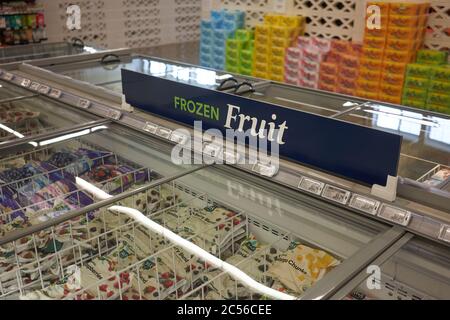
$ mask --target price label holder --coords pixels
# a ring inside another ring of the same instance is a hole
[[[350,197],[351,193],[349,191],[334,186],[328,185],[326,185],[321,196],[332,201],[345,205],[348,201]]]
[[[81,108],[87,109],[91,106],[91,102],[89,100],[85,99],[79,99],[78,106]]]
[[[385,204],[383,204],[379,213],[378,216],[384,219],[403,226],[408,226],[410,222],[411,218],[411,212],[410,212],[406,210],[389,205]]]
[[[146,122],[143,127],[143,130],[150,133],[155,134],[156,134],[156,133],[158,126],[155,124],[150,122]]]
[[[171,133],[170,139],[171,141],[181,145],[185,145],[187,143],[188,139],[189,138],[185,135],[180,133],[174,132]]]
[[[50,93],[48,94],[53,98],[58,99],[60,98],[62,94],[61,90],[55,89],[51,89]]]
[[[163,138],[167,139],[171,136],[172,130],[171,130],[167,128],[162,127],[158,127],[156,131],[156,135]]]
[[[221,146],[213,143],[205,143],[203,150],[203,153],[207,156],[213,158],[217,158],[219,155],[221,151]]]
[[[49,87],[45,85],[40,85],[38,91],[39,93],[44,94],[48,94],[50,90],[50,87]]]
[[[349,206],[360,211],[373,215],[376,215],[380,206],[381,203],[378,201],[361,195],[355,194],[354,193],[350,200]]]
[[[31,83],[29,88],[34,91],[38,91],[40,86],[40,84],[36,82],[33,82]]]
[[[258,173],[263,176],[271,177],[275,176],[278,172],[278,168],[274,165],[267,163],[255,163],[252,169],[252,171]]]
[[[443,241],[448,242],[450,243],[450,225],[443,225],[441,228],[439,235],[439,239]]]
[[[6,72],[5,74],[4,72],[3,78],[8,81],[10,81],[14,79],[14,74]]]
[[[107,113],[107,117],[108,117],[114,120],[120,120],[120,119],[122,115],[122,113],[120,111],[116,110],[109,110]]]
[[[31,83],[31,80],[27,79],[23,79],[21,83],[21,86],[25,87],[29,87]]]
[[[322,192],[325,185],[325,184],[319,181],[310,178],[304,177],[302,177],[299,183],[298,188],[313,194],[318,195],[320,196]]]

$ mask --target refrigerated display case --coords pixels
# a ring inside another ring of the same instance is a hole
[[[83,89],[65,91],[66,83],[61,83],[62,95],[49,98],[52,89],[41,97],[50,113],[55,110],[53,121],[70,111],[82,118],[87,112],[105,121],[101,131],[91,131],[73,138],[68,130],[15,140],[1,149],[6,170],[27,166],[40,171],[2,185],[3,195],[17,195],[3,213],[0,241],[1,252],[0,299],[7,299],[216,299],[321,299],[359,297],[363,295],[357,287],[364,282],[369,267],[375,264],[381,267],[380,288],[363,293],[374,298],[397,298],[397,293],[390,295],[391,287],[405,291],[405,298],[431,299],[448,298],[450,281],[448,252],[450,237],[448,209],[422,204],[399,197],[392,203],[371,197],[368,187],[282,159],[279,172],[273,177],[261,176],[245,166],[176,166],[170,160],[172,145],[179,140],[172,131],[181,126],[153,115],[127,113],[114,105],[113,113],[104,105],[83,94]],[[50,75],[44,72],[39,80],[37,70],[21,68],[10,82],[20,86],[25,77],[44,85],[54,84],[57,78],[45,79]],[[317,186],[345,193],[348,201],[338,203],[311,187]],[[349,99],[354,104],[332,114],[342,117],[362,106]],[[21,204],[23,190],[44,200]],[[347,103],[345,96],[331,95],[328,100],[323,95],[323,103]],[[17,152],[17,147],[31,141],[38,144],[31,150]],[[47,163],[57,166],[60,160],[62,165],[53,170],[43,169]],[[47,186],[58,182],[62,192]],[[89,109],[79,102],[83,99],[90,102]],[[304,94],[312,98],[315,93],[307,90]],[[145,221],[140,213],[152,219]],[[408,220],[399,222],[395,216]],[[258,83],[252,87],[258,92]]]

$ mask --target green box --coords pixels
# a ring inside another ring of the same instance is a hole
[[[405,80],[405,87],[409,88],[424,89],[428,89],[430,85],[430,80],[428,79],[412,77],[407,77]]]
[[[416,62],[419,63],[429,64],[436,65],[446,64],[447,62],[448,57],[448,53],[443,51],[431,50],[419,50],[417,53],[417,57]]]
[[[252,39],[253,39],[253,33],[251,29],[237,29],[235,35],[236,39],[238,39],[242,41],[248,41]]]
[[[420,64],[414,63],[416,64],[408,64],[407,66],[406,73],[406,77],[422,78],[427,79],[431,78],[431,77],[434,73],[434,69],[432,66]]]
[[[450,93],[450,82],[440,81],[431,81],[430,84],[429,88],[429,92],[440,93],[446,93],[446,94]]]
[[[403,105],[419,108],[420,108],[424,109],[426,104],[425,101],[410,99],[403,99],[402,102]]]
[[[231,65],[229,66],[239,67],[240,63],[239,58],[236,59],[236,58],[231,57],[227,55],[226,56],[226,64]]]
[[[230,72],[233,73],[239,73],[239,67],[234,65],[229,65],[231,64],[226,63],[225,68],[225,70]]]
[[[250,69],[250,71],[253,67],[253,61],[245,61],[241,60],[240,63],[240,67],[247,68],[245,69]]]
[[[253,69],[251,68],[243,67],[242,64],[239,68],[239,73],[244,75],[251,76],[252,74]]]
[[[433,73],[431,79],[435,81],[443,81],[450,82],[450,66],[443,66],[441,67],[436,67],[433,69]]]
[[[241,61],[252,62],[253,60],[253,50],[241,50],[240,55],[240,57]]]
[[[450,114],[450,107],[438,105],[436,104],[427,104],[426,107],[429,110],[446,114]]]
[[[243,45],[243,41],[234,38],[230,38],[226,40],[226,49],[235,50],[240,51]]]
[[[240,52],[239,50],[231,49],[227,47],[225,54],[226,57],[235,60],[239,60],[240,58]]]
[[[427,90],[420,89],[406,88],[406,86],[403,90],[403,99],[408,100],[424,101],[424,104],[427,98],[428,92]]]
[[[432,92],[428,94],[427,103],[427,105],[438,105],[448,107],[450,107],[450,94],[438,93],[437,93]]]

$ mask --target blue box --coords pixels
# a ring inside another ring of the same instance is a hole
[[[225,10],[211,10],[210,16],[211,14],[211,19],[214,23],[214,21],[218,22],[219,21],[223,21],[225,14]]]
[[[212,30],[212,22],[209,20],[201,20],[201,30]]]
[[[206,45],[202,43],[200,45],[200,53],[204,55],[212,55],[213,53],[213,46],[209,45]]]
[[[212,45],[214,44],[214,40],[216,40],[214,38],[202,37],[201,37],[200,41],[201,45],[213,46]]]
[[[236,30],[219,29],[215,29],[213,33],[214,39],[215,40],[225,41],[230,37],[234,35],[235,31]]]

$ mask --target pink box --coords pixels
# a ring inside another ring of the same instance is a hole
[[[310,37],[303,36],[299,36],[297,39],[297,46],[302,49],[307,47],[310,46],[312,38]]]
[[[304,70],[310,72],[316,73],[318,74],[320,70],[320,63],[318,62],[312,62],[305,59],[305,60],[302,61],[300,65],[301,66],[301,70]]]
[[[293,68],[287,65],[285,65],[285,75],[287,75],[291,77],[297,77],[298,79],[299,73],[300,69],[299,71],[298,64],[297,66]]]
[[[285,58],[285,66],[287,66],[294,69],[294,68],[297,69],[299,68],[300,62],[301,60],[299,59],[295,59],[291,57],[287,56]]]
[[[289,75],[285,74],[284,79],[286,83],[294,85],[298,85],[298,78],[296,77],[290,77]]]
[[[299,79],[298,85],[304,87],[314,89],[318,88],[317,87],[317,83],[302,79]]]
[[[317,83],[319,79],[319,74],[315,72],[309,72],[305,70],[302,70],[300,74],[300,78],[310,82],[314,82]]]
[[[312,45],[313,45],[317,47],[323,52],[327,52],[330,50],[331,46],[331,40],[329,39],[317,38],[319,37],[313,37],[312,40]]]
[[[313,62],[320,63],[323,59],[324,55],[317,46],[310,46],[307,48],[303,49],[303,59],[309,61],[309,62]]]
[[[286,51],[286,57],[289,57],[293,59],[297,59],[298,60],[302,58],[302,49],[295,47],[289,47]]]

